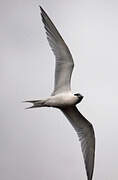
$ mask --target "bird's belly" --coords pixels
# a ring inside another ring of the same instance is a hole
[[[47,101],[47,105],[53,107],[64,107],[73,105],[77,104],[77,98],[76,97],[71,95],[72,96],[68,95],[59,95],[55,96],[51,98]]]

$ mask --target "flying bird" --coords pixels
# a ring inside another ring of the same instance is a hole
[[[25,109],[44,107],[52,107],[60,109],[67,118],[75,130],[78,136],[81,143],[81,147],[82,151],[88,180],[92,180],[94,166],[95,150],[95,137],[94,130],[92,125],[79,111],[76,106],[79,102],[80,103],[83,98],[83,96],[79,93],[75,93],[74,95],[71,91],[71,87],[70,85],[71,81],[71,77],[74,65],[73,59],[68,47],[67,46],[62,37],[59,33],[57,29],[47,14],[43,9],[44,8],[40,7],[42,20],[44,24],[44,27],[46,31],[48,41],[51,48],[55,56],[56,63],[55,72],[55,77],[54,90],[50,97],[45,99],[39,100],[34,100],[24,101],[34,104],[30,107],[29,107]]]

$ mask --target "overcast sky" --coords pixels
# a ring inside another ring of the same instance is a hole
[[[40,14],[39,4],[44,8],[54,23],[67,44],[72,54],[75,64],[72,80],[72,91],[75,93],[81,93],[84,97],[83,101],[77,106],[81,112],[94,126],[96,137],[96,154],[94,174],[93,179],[98,180],[114,180],[118,178],[118,1],[116,0],[40,0],[5,0],[0,2],[0,52],[0,116],[0,179],[3,180],[64,180],[86,180],[86,176],[80,144],[76,134],[68,121],[60,111],[50,108],[46,108],[27,110],[23,109],[29,105],[21,103],[22,100],[40,99],[44,97],[48,97],[51,93],[53,89],[54,75],[54,65],[55,60],[48,44]]]

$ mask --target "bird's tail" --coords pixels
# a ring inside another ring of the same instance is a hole
[[[45,103],[47,101],[43,100],[27,100],[29,101],[24,101],[22,102],[28,103],[32,103],[33,105],[29,107],[25,108],[28,109],[41,107],[45,107],[46,106]]]

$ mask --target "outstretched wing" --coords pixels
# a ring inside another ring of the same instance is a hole
[[[54,95],[65,91],[69,91],[70,90],[70,86],[71,76],[74,65],[73,61],[72,56],[67,46],[56,28],[44,10],[40,6],[41,11],[42,21],[43,21],[47,36],[48,41],[54,54],[56,58],[56,64],[55,75],[55,79],[54,92],[51,94]]]
[[[62,109],[61,109],[64,114],[68,119],[74,128],[77,133],[79,137],[80,143],[81,141],[81,146],[84,159],[86,169],[88,180],[92,180],[93,171],[94,167],[95,148],[95,139],[94,130],[92,124],[86,119],[85,118],[78,110],[75,106],[74,106],[66,108]]]

